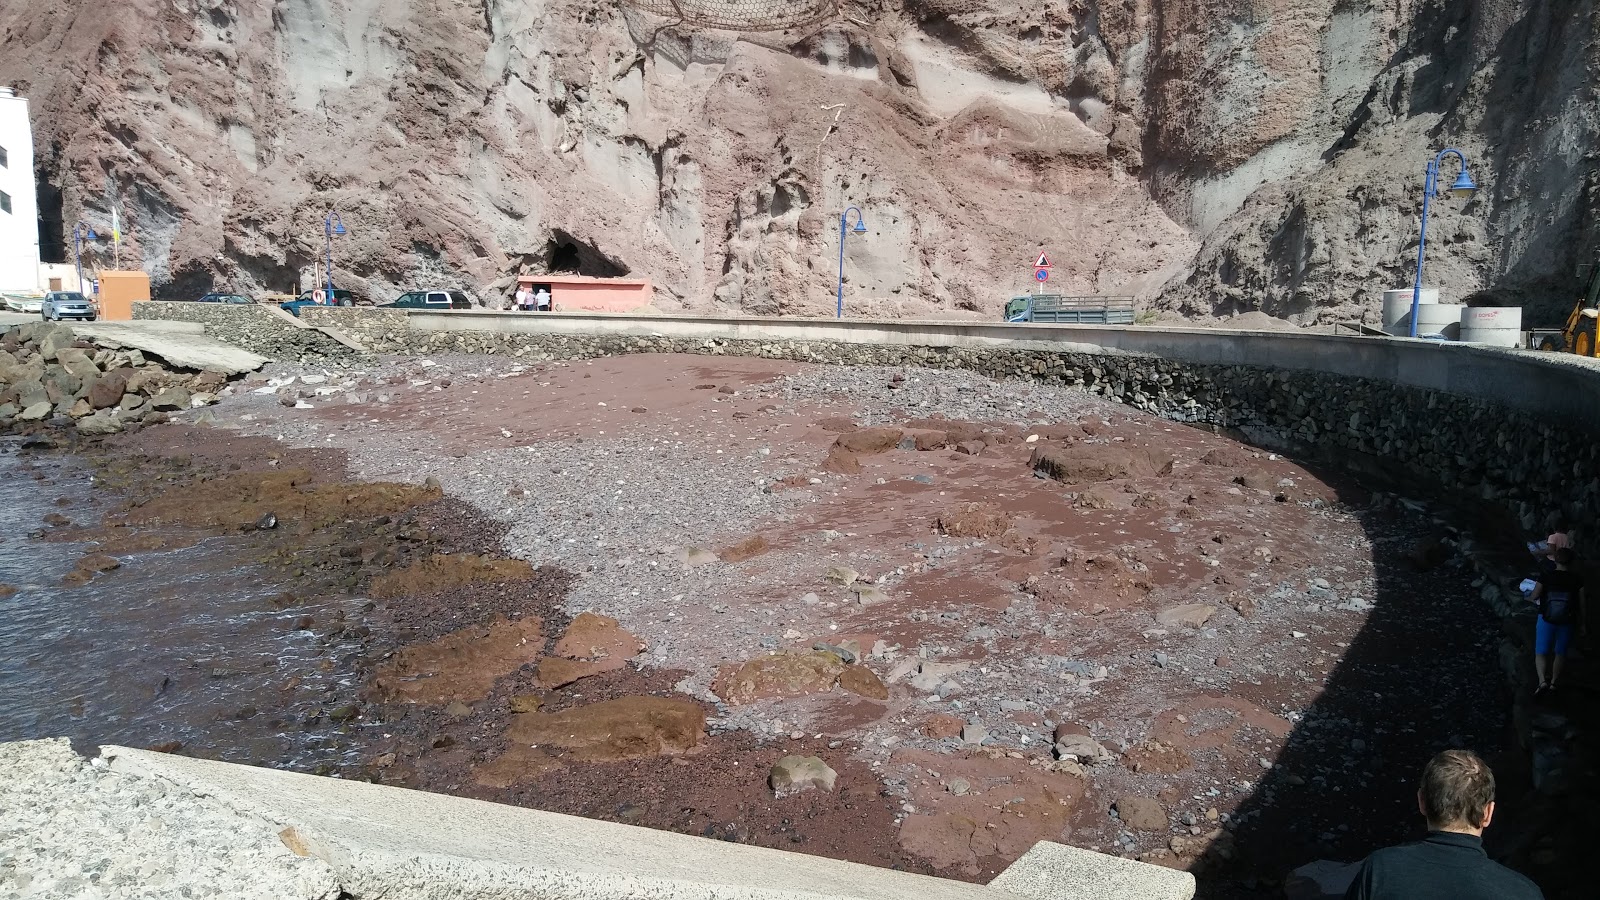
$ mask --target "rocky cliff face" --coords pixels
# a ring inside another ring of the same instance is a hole
[[[653,278],[660,307],[792,315],[832,312],[842,208],[860,207],[869,231],[845,241],[846,303],[860,315],[996,314],[1005,297],[1026,290],[1040,249],[1056,262],[1051,287],[1072,293],[1136,294],[1156,305],[1203,316],[1259,309],[1305,321],[1374,311],[1381,288],[1410,283],[1423,164],[1445,142],[1465,149],[1485,190],[1472,202],[1435,205],[1428,272],[1447,294],[1536,300],[1572,292],[1572,265],[1595,245],[1586,219],[1596,193],[1593,1],[1489,0],[1475,4],[1289,0],[1048,0],[1044,3],[962,0],[677,0],[127,0],[121,4],[0,2],[0,77],[33,98],[44,198],[65,223],[107,224],[112,203],[122,204],[130,254],[172,295],[217,287],[286,291],[315,273],[328,210],[337,208],[349,233],[335,239],[336,279],[382,301],[402,287],[443,284],[500,294],[516,273],[558,270]],[[783,31],[737,32],[695,24],[787,24],[821,18]]]

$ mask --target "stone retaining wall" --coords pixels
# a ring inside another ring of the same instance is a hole
[[[197,322],[205,326],[207,334],[225,342],[262,355],[281,360],[314,363],[328,359],[351,357],[354,352],[329,336],[311,328],[300,328],[282,318],[278,310],[259,305],[246,305],[153,301],[133,304],[134,319]]]

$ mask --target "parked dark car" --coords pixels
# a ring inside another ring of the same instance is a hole
[[[252,304],[254,301],[247,297],[235,294],[219,293],[209,293],[199,298],[196,302],[209,303],[240,304]]]
[[[346,307],[354,306],[358,301],[354,293],[348,289],[336,289],[332,291],[333,302],[324,304],[315,300],[315,291],[306,291],[294,300],[284,302],[279,304],[280,308],[298,317],[300,308],[306,306],[324,305]]]
[[[406,293],[392,302],[377,305],[382,308],[427,309],[471,309],[473,304],[470,298],[462,291],[415,291]]]
[[[94,321],[98,318],[98,307],[81,293],[76,291],[52,291],[47,293],[41,303],[40,313],[43,320],[60,321],[64,319],[75,319]]]

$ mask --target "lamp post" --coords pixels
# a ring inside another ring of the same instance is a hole
[[[329,305],[336,305],[334,297],[334,283],[332,277],[333,260],[332,253],[332,240],[334,236],[344,236],[347,231],[337,210],[331,210],[325,218],[325,231],[327,266],[326,270],[327,288],[327,301]]]
[[[1456,148],[1444,148],[1429,164],[1426,171],[1424,204],[1422,214],[1417,265],[1412,297],[1409,336],[1413,338],[1418,337],[1418,321],[1426,239],[1426,231],[1431,202],[1436,193],[1442,196],[1443,192],[1438,190],[1438,176],[1443,158],[1453,155],[1460,163],[1459,174],[1448,190],[1450,194],[1459,199],[1471,198],[1478,188],[1468,173],[1468,165],[1464,155]]]
[[[81,248],[84,240],[93,241],[98,239],[97,233],[87,224],[80,222],[75,227],[73,232],[74,238],[74,252],[78,281],[78,288],[80,292],[84,292],[84,283],[81,259]]]
[[[852,230],[857,234],[866,234],[867,228],[864,223],[864,216],[858,208],[853,206],[848,208],[840,215],[840,235],[839,266],[836,318],[842,318],[843,300],[844,247],[847,231],[849,215],[852,211],[856,213],[856,223]]]

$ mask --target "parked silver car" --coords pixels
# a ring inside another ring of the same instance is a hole
[[[98,310],[95,304],[78,291],[53,291],[46,294],[40,309],[41,319],[59,321],[64,319],[97,320]]]

